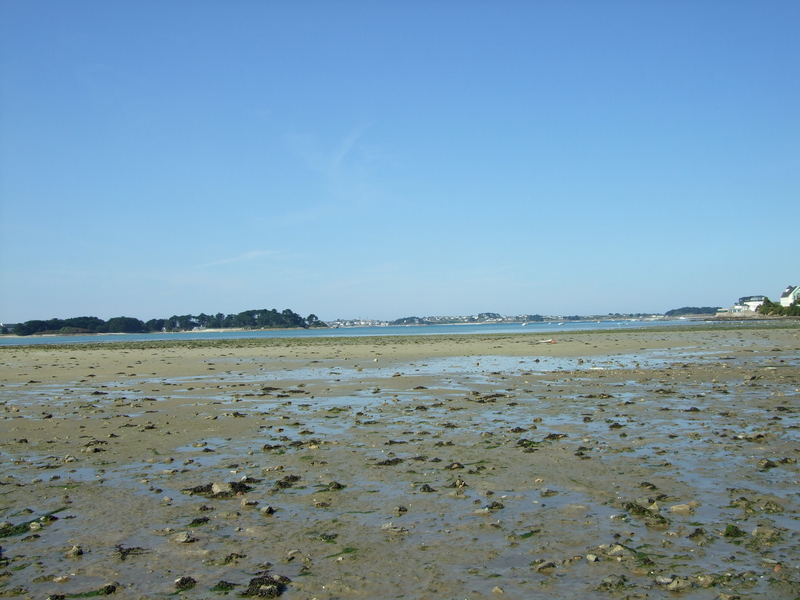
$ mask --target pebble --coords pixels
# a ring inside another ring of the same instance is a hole
[[[665,587],[670,591],[679,591],[687,589],[692,587],[692,583],[686,578],[681,577],[677,577]]]
[[[406,534],[410,531],[405,527],[399,526],[395,526],[390,522],[385,524],[381,525],[381,530],[396,534]]]
[[[192,588],[196,585],[196,581],[193,577],[184,576],[176,579],[174,583],[177,590],[187,590]]]
[[[233,494],[233,487],[231,483],[225,482],[217,482],[212,484],[211,491],[212,495],[225,494]]]
[[[682,504],[678,504],[671,506],[669,510],[673,513],[680,514],[690,515],[694,514],[694,509],[700,504],[693,501],[688,503]]]

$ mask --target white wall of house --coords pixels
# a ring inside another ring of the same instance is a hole
[[[787,307],[792,305],[796,301],[800,300],[800,286],[789,286],[784,292],[780,298],[780,302],[781,306]]]

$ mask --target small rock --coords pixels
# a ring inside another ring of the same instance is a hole
[[[196,584],[196,580],[191,577],[185,576],[179,578],[175,580],[175,586],[177,590],[187,590],[193,588]]]
[[[272,515],[275,513],[275,509],[271,506],[265,506],[265,507],[260,508],[259,513],[266,516]]]
[[[775,529],[770,527],[758,525],[752,532],[751,535],[759,540],[763,542],[771,542],[776,540],[780,538],[780,533]]]
[[[170,541],[177,543],[193,543],[199,539],[194,536],[188,532],[179,532],[171,537]]]
[[[217,482],[212,484],[211,491],[212,495],[232,495],[234,492],[232,483],[226,482]]]
[[[391,522],[381,525],[381,530],[396,534],[406,534],[410,532],[407,528],[400,526],[394,526]]]
[[[673,505],[670,509],[671,513],[690,515],[694,514],[694,509],[698,506],[698,502],[689,502],[689,503]]]
[[[586,561],[591,563],[592,562],[596,562],[600,559],[597,555],[591,553],[586,555]]]
[[[692,579],[693,584],[699,587],[703,588],[707,588],[712,586],[716,584],[716,579],[713,575],[703,574],[705,575],[700,575]]]
[[[549,497],[557,495],[559,493],[555,490],[553,490],[546,487],[545,487],[540,490],[540,493],[541,497]]]
[[[504,594],[504,592],[503,588],[497,586],[492,589],[492,593],[495,594]]]
[[[80,546],[74,545],[71,549],[66,552],[66,556],[70,558],[81,556],[82,556],[84,552],[82,548]]]
[[[746,535],[745,531],[742,530],[735,525],[730,524],[725,527],[724,536],[730,538],[735,538],[742,537]]]
[[[691,588],[693,584],[686,578],[680,577],[676,577],[673,581],[666,586],[669,591],[678,591]]]

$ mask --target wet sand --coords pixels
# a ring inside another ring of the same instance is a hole
[[[243,340],[0,348],[2,425],[0,429],[0,596],[40,599],[113,592],[118,598],[277,596],[288,598],[673,598],[796,598],[800,593],[798,390],[800,386],[800,330],[795,325],[758,325],[560,334],[509,335]]]

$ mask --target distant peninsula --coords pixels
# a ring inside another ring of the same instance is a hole
[[[303,317],[289,309],[279,312],[275,309],[258,309],[244,311],[237,314],[222,314],[176,315],[162,319],[152,319],[145,322],[139,319],[125,316],[111,318],[106,321],[97,317],[76,317],[65,319],[33,320],[15,324],[10,332],[20,336],[35,335],[63,335],[113,333],[131,333],[176,332],[213,329],[260,329],[323,328],[328,326],[314,314]]]

